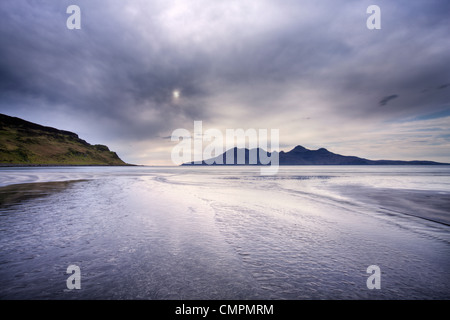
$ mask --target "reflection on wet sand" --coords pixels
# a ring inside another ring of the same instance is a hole
[[[448,221],[450,167],[301,167],[281,168],[279,177],[261,178],[258,168],[96,168],[48,168],[1,170],[0,184],[17,183],[0,189],[0,299],[156,299],[222,300],[327,299],[448,299],[450,295],[450,241]],[[68,290],[66,269],[70,264],[80,267],[82,278],[81,290]],[[376,264],[382,271],[381,290],[368,290],[366,268]],[[71,180],[67,182],[45,182],[51,179]]]
[[[448,192],[444,192],[421,190],[407,190],[387,188],[377,188],[361,186],[347,186],[344,188],[335,188],[339,193],[353,199],[361,201],[367,205],[375,205],[378,209],[388,213],[394,213],[416,217],[450,226],[450,198]]]
[[[15,206],[23,202],[31,200],[48,196],[55,193],[63,191],[67,189],[73,185],[78,182],[84,181],[86,180],[72,180],[70,181],[49,182],[37,183],[31,183],[12,185],[4,187],[0,187],[0,209],[7,209],[13,206]]]

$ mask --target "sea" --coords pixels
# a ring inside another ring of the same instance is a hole
[[[0,168],[0,300],[53,300],[295,300],[450,299],[450,166],[281,166],[277,175],[261,175],[258,166],[137,167],[46,167]]]

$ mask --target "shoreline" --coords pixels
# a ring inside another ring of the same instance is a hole
[[[144,166],[144,165],[127,164],[121,165],[117,165],[97,164],[0,164],[0,168],[7,167],[12,167],[16,168],[25,167],[130,167],[137,166],[135,167]]]

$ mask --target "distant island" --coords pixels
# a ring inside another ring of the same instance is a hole
[[[122,161],[115,152],[110,151],[108,147],[104,145],[92,145],[81,139],[75,133],[44,126],[23,120],[23,119],[0,114],[0,166],[45,165],[91,165],[122,166],[129,165]]]
[[[0,114],[0,166],[66,166],[70,165],[101,166],[127,166],[131,165],[121,160],[117,154],[104,145],[92,145],[81,139],[75,133],[44,126],[11,116]],[[354,156],[345,156],[331,152],[324,148],[316,150],[311,150],[299,145],[287,152],[282,151],[278,152],[279,160],[279,165],[450,165],[450,164],[431,161],[371,160]],[[250,164],[250,151],[246,149],[240,149],[235,147],[214,158],[204,160],[200,163],[189,162],[182,164],[183,166],[202,165],[210,165],[207,163],[214,163],[211,165],[262,165],[259,156],[260,148],[256,149],[257,155],[256,164]],[[245,153],[244,164],[238,164],[237,157],[238,151]],[[235,160],[230,164],[226,163],[226,158]],[[263,153],[267,152],[261,149]],[[268,152],[269,156],[273,155]]]
[[[450,165],[447,163],[442,163],[430,161],[411,161],[389,160],[370,160],[354,156],[345,156],[333,153],[324,148],[321,148],[317,150],[311,150],[299,145],[290,151],[289,152],[279,151],[279,165]],[[185,163],[182,165],[208,165],[208,163],[215,163],[211,165],[251,165],[249,160],[250,156],[250,151],[246,149],[231,148],[224,153],[214,158],[205,160],[200,163],[196,164],[193,162]],[[237,151],[245,152],[245,164],[237,164]],[[259,158],[259,148],[256,149],[258,155],[256,163],[254,165],[262,165]],[[227,159],[227,153],[229,159],[235,159],[231,164],[227,164],[225,160]],[[266,153],[270,156],[271,156],[271,153]]]

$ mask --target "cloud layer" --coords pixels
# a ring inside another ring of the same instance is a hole
[[[366,25],[368,1],[212,0],[169,1],[165,0],[97,1],[39,1],[8,0],[0,2],[0,112],[76,132],[90,142],[108,144],[128,162],[151,164],[169,163],[172,144],[167,138],[175,128],[193,129],[193,120],[201,120],[209,128],[279,128],[281,144],[288,148],[300,144],[310,147],[326,147],[333,151],[378,158],[385,157],[450,161],[450,118],[446,111],[450,109],[450,41],[448,36],[450,4],[447,0],[413,1],[376,1],[381,8],[382,30],[368,30]],[[82,30],[68,30],[66,8],[72,4],[80,5]],[[432,124],[423,117],[440,113],[439,124]],[[417,131],[405,133],[404,123],[413,123]]]

